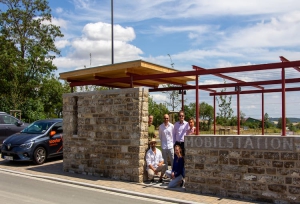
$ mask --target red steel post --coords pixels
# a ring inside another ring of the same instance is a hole
[[[198,75],[196,75],[196,135],[199,135],[199,131],[200,133],[199,128],[199,96],[198,92],[199,90],[198,85],[199,87],[198,82]]]
[[[214,135],[216,135],[216,97],[214,94]]]
[[[262,93],[262,135],[264,135],[264,125],[265,127],[264,120],[264,93]]]
[[[286,115],[285,106],[286,108],[285,103],[285,68],[282,68],[282,136],[286,136]]]
[[[182,90],[182,111],[184,111],[184,90]]]
[[[238,135],[240,135],[240,90],[238,86],[238,90],[237,93],[238,91],[237,96],[237,128],[238,132],[237,130]]]

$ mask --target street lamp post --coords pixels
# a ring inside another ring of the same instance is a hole
[[[112,45],[111,51],[112,53],[111,54],[112,60],[112,64],[114,64],[114,34],[113,23],[114,25],[113,16],[113,0],[111,0],[111,40],[112,42],[111,47]]]

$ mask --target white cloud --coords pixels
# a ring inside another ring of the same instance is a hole
[[[68,24],[68,21],[64,20],[65,19],[57,18],[53,17],[52,20],[52,24],[59,26],[62,28],[66,29]]]
[[[63,12],[63,8],[59,7],[54,10],[58,13],[62,13]]]
[[[58,49],[62,49],[69,45],[70,44],[68,40],[57,40],[59,41],[55,41],[55,45]]]
[[[158,29],[159,29],[158,32],[172,33],[179,32],[185,32],[192,31],[199,34],[211,32],[216,29],[212,27],[214,26],[204,25],[200,25],[198,26],[173,26],[169,27],[165,26],[159,26]]]
[[[268,48],[277,47],[298,47],[300,44],[300,38],[298,37],[300,30],[300,12],[295,12],[272,18],[261,22],[254,25],[251,25],[245,28],[240,28],[239,30],[235,30],[231,36],[229,33],[229,37],[221,44],[221,47],[240,48],[261,48],[270,47]]]
[[[100,22],[96,23],[90,23],[84,26],[83,31],[84,36],[88,38],[90,40],[111,40],[111,24],[104,23]],[[114,25],[114,40],[124,41],[126,42],[131,41],[136,37],[134,31],[132,27],[125,27],[125,28],[119,25]]]
[[[169,100],[166,95],[167,94],[154,93],[150,93],[150,94],[153,98],[155,102],[156,100],[156,103],[164,103]]]
[[[90,8],[92,2],[89,0],[73,0],[75,6],[80,9],[86,9]]]
[[[48,24],[52,24],[58,26],[60,26],[62,28],[67,28],[67,26],[68,22],[66,20],[59,18],[52,17],[51,22],[49,21],[44,21],[41,23],[48,25]]]
[[[61,46],[61,47],[69,45],[69,52],[66,57],[61,57],[55,60],[55,64],[61,69],[78,68],[103,65],[104,64],[111,64],[111,47],[110,28],[109,24],[98,22],[100,23],[88,24],[83,28],[83,35],[74,39],[70,41],[63,41],[57,42],[57,46]],[[135,34],[133,28],[127,27],[125,28],[119,25],[115,25],[114,34],[115,32],[114,49],[114,63],[139,59],[140,57],[138,56],[144,53],[134,45],[127,43],[135,38]]]

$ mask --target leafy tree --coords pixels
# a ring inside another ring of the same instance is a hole
[[[58,26],[51,24],[51,10],[46,0],[0,0],[3,6],[5,11],[0,11],[0,45],[1,47],[0,58],[2,62],[0,66],[0,96],[3,101],[0,105],[6,109],[21,109],[27,103],[27,108],[35,108],[31,111],[38,107],[31,106],[31,101],[37,101],[39,96],[39,91],[43,83],[44,77],[48,77],[56,68],[52,61],[60,52],[56,47],[54,43],[57,37],[64,37]]]
[[[296,126],[295,126],[291,123],[287,125],[289,126],[288,127],[290,131],[296,131],[297,130]]]
[[[276,127],[280,129],[282,129],[282,118],[280,118],[279,117],[278,122]],[[287,117],[286,120],[286,126],[290,126],[288,125],[291,124],[291,123]]]
[[[219,112],[217,114],[217,123],[223,125],[228,125],[229,121],[231,118],[233,113],[233,109],[231,107],[231,102],[232,96],[222,95],[220,95],[219,98],[217,97],[218,106],[219,108]],[[221,92],[225,92],[226,91],[226,87],[225,89],[221,90]],[[226,81],[223,82],[226,83]]]
[[[39,98],[44,105],[44,112],[47,118],[57,118],[62,117],[62,107],[63,109],[62,94],[65,93],[70,93],[71,91],[69,86],[68,83],[61,83],[57,77],[53,76],[51,76],[51,77],[43,79],[41,88],[39,91]]]
[[[270,123],[270,119],[268,113],[265,113],[264,116],[264,121],[265,125],[264,126],[265,128],[269,128],[273,126],[271,122]],[[262,128],[262,124],[260,124],[259,127]]]
[[[199,113],[200,119],[208,121],[207,122],[207,130],[210,130],[213,120],[214,114],[214,110],[212,106],[204,102],[203,101],[200,105],[200,108]]]
[[[240,112],[240,123],[242,126],[245,122],[246,118],[245,119],[246,115],[246,114],[241,111]]]
[[[148,100],[148,111],[149,115],[153,115],[154,117],[153,124],[156,128],[163,123],[163,115],[169,113],[169,111],[165,105],[161,103],[157,104],[153,99],[153,97],[149,97]]]
[[[204,102],[202,102],[199,106],[199,118],[204,122],[200,122],[200,129],[203,130],[210,130],[213,121],[213,117],[214,111],[212,106]],[[189,120],[189,118],[194,117],[192,118],[196,119],[196,104],[194,103],[190,103],[189,105],[185,105],[184,107],[185,116],[185,120]]]
[[[196,108],[195,103],[191,103],[187,105],[184,105],[185,119],[185,120],[189,120],[191,117],[196,118]]]

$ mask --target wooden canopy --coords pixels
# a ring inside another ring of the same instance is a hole
[[[195,76],[182,76],[166,78],[158,79],[160,78],[151,79],[151,75],[160,74],[176,73],[180,71],[148,62],[141,60],[135,60],[137,61],[132,61],[89,68],[72,71],[68,72],[60,73],[60,78],[69,82],[71,87],[78,86],[91,85],[95,85],[118,88],[123,88],[138,87],[142,86],[156,88],[161,84],[165,84],[186,85],[188,81],[195,81]],[[149,77],[141,80],[134,80],[134,77],[141,76],[146,76],[150,75]]]

